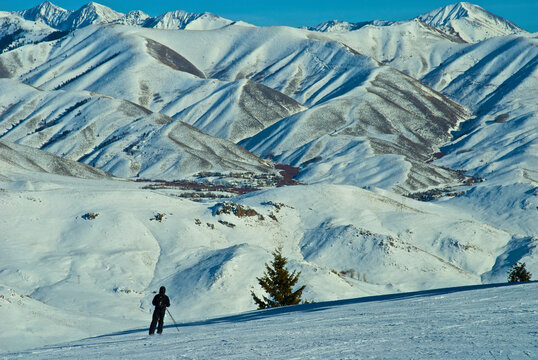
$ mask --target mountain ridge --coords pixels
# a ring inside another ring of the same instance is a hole
[[[72,31],[79,28],[94,24],[121,24],[163,29],[185,29],[204,30],[220,28],[233,23],[231,20],[225,19],[207,12],[201,13],[190,13],[180,10],[167,12],[156,17],[152,17],[139,10],[133,10],[126,14],[117,12],[108,7],[92,1],[76,10],[66,10],[47,1],[33,8],[21,11],[16,11],[11,13],[20,16],[27,20],[43,23],[58,30],[67,31]]]

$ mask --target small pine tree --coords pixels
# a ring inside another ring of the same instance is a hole
[[[530,281],[531,279],[532,274],[527,271],[525,267],[527,265],[524,263],[520,263],[518,262],[512,266],[508,272],[508,282],[523,282]]]
[[[290,274],[286,267],[287,262],[287,258],[283,257],[281,252],[283,248],[279,247],[273,253],[273,260],[270,267],[267,263],[265,264],[266,270],[263,277],[257,278],[258,282],[268,295],[268,297],[263,295],[261,300],[251,291],[252,296],[259,309],[263,309],[268,308],[300,304],[302,293],[306,286],[304,285],[294,291],[292,289],[299,279],[300,272],[294,271]]]

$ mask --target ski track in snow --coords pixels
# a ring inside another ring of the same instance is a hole
[[[318,303],[243,313],[238,315],[180,324],[176,329],[167,315],[165,320],[166,326],[163,335],[148,337],[146,328],[134,329],[87,339],[75,342],[17,353],[5,354],[2,359],[146,359],[156,357],[163,359],[413,359],[536,359],[538,348],[536,324],[538,320],[537,282],[516,285],[501,284],[442,289]]]

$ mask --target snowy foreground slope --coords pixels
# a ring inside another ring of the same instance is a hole
[[[136,328],[64,344],[4,355],[4,359],[145,359],[151,358],[172,359],[411,359],[535,359],[538,352],[538,345],[536,324],[538,320],[537,282],[518,285],[483,286],[441,289],[437,290],[353,299],[242,313],[237,315],[194,322],[184,322],[178,317],[179,327],[167,326],[162,336],[149,337],[143,323]],[[168,317],[164,320],[170,325],[172,320]]]

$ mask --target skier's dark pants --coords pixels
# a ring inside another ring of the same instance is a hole
[[[158,323],[157,332],[159,334],[161,334],[163,330],[163,325],[166,308],[162,308],[162,309],[155,308],[154,312],[153,313],[152,321],[150,326],[149,333],[150,335],[154,335],[155,329]]]

